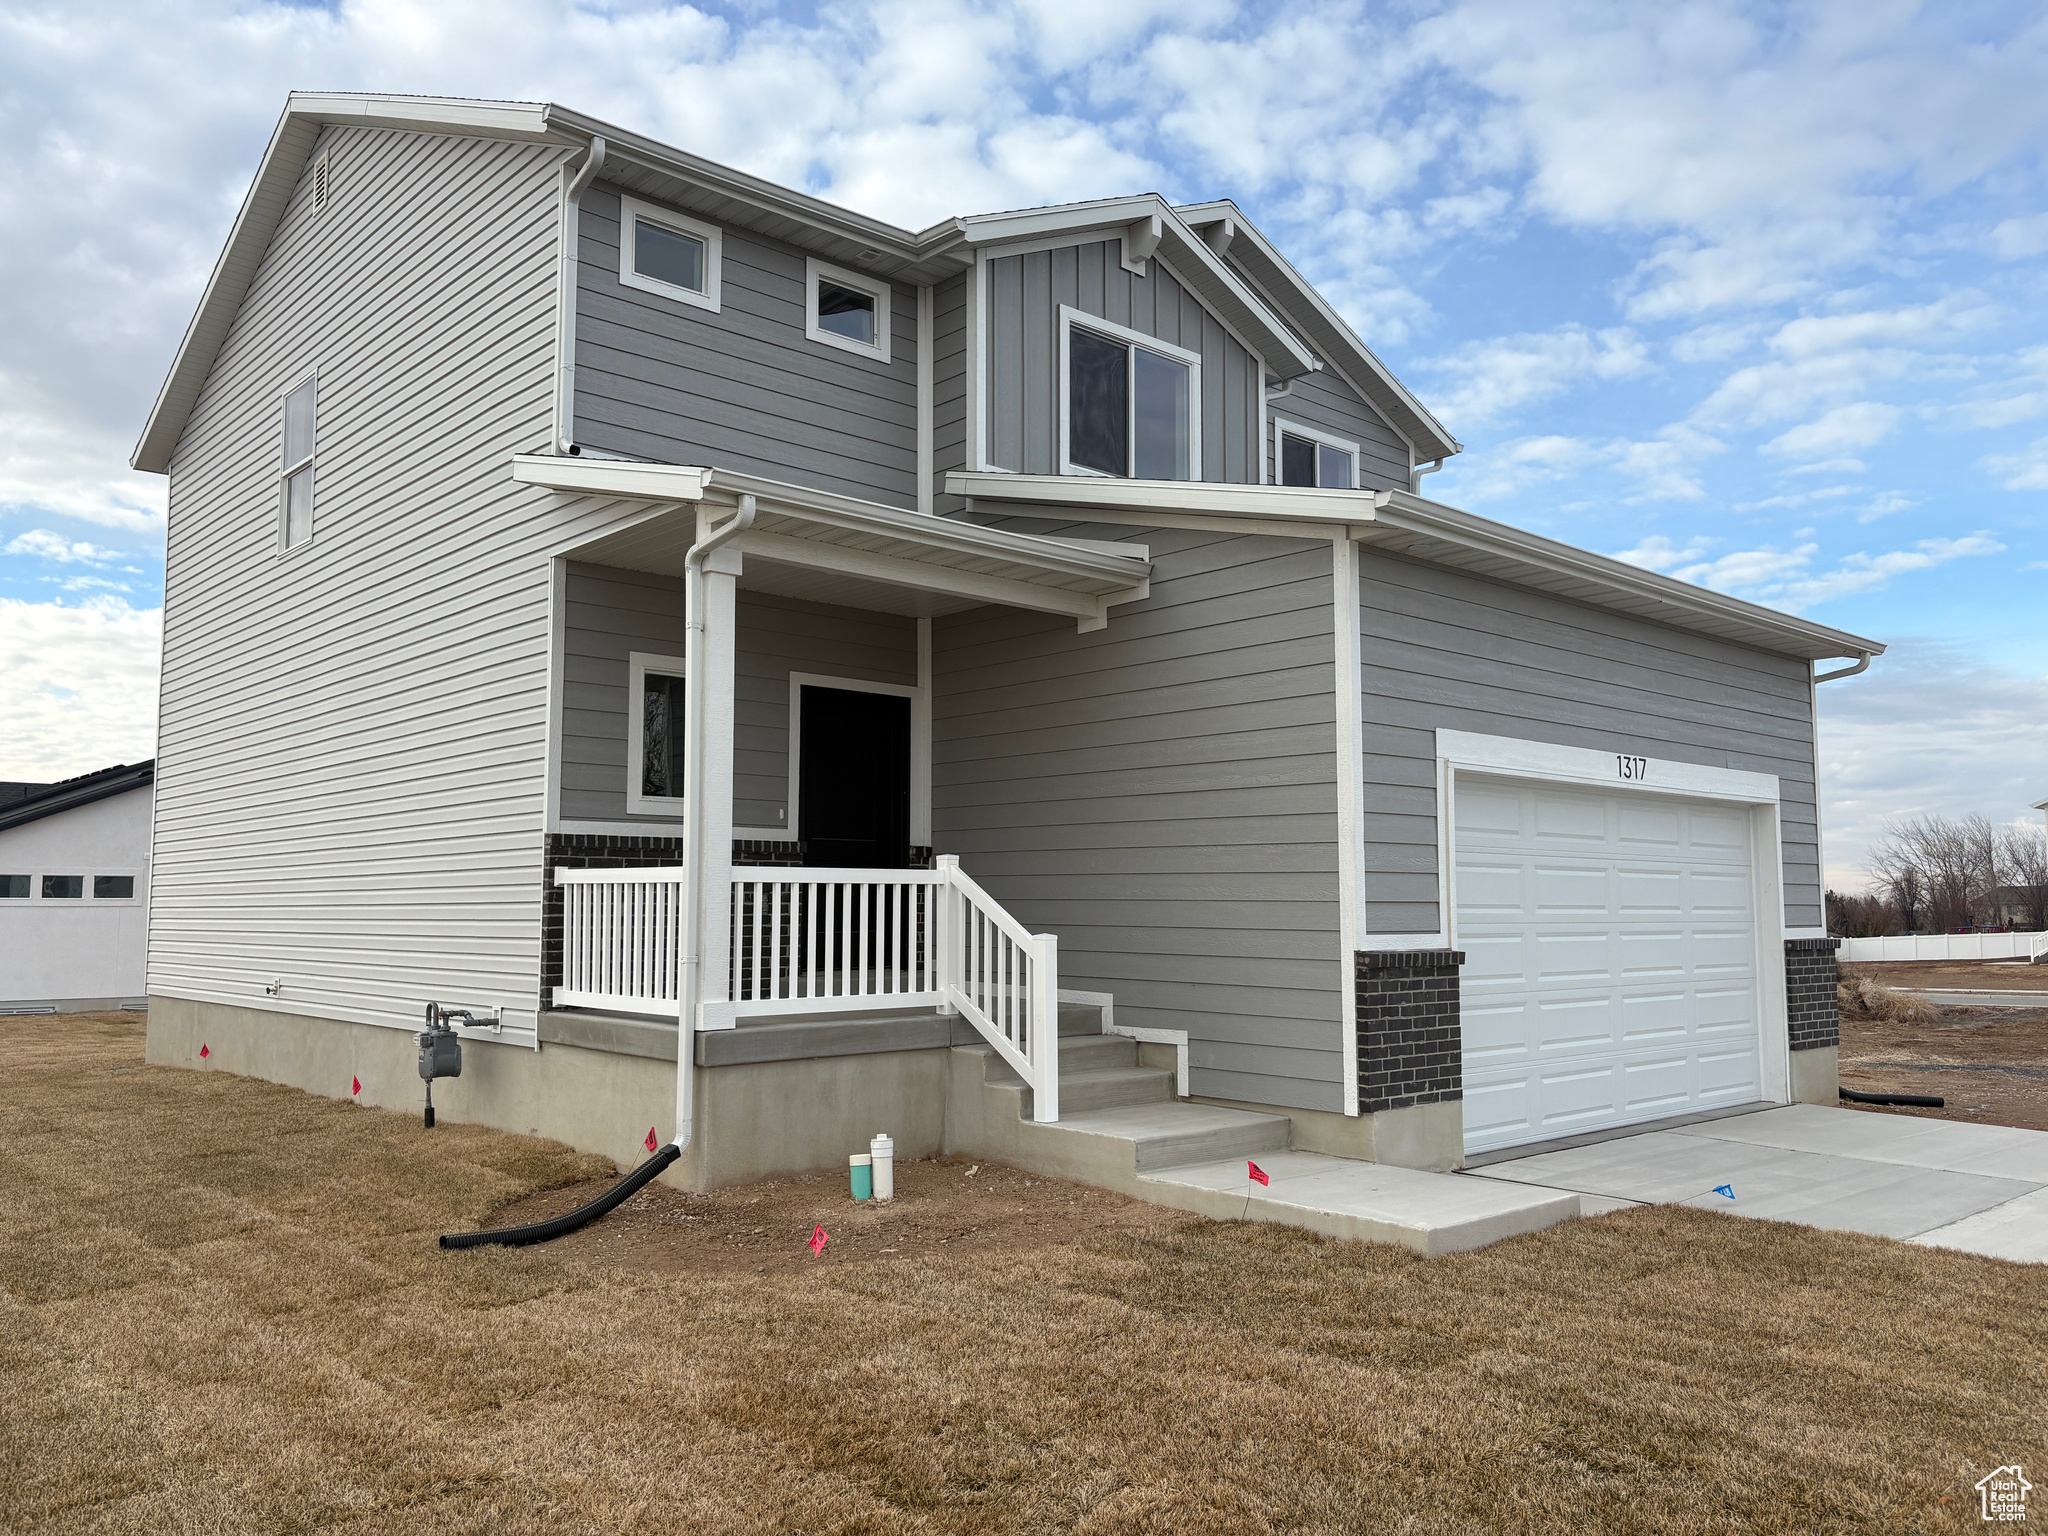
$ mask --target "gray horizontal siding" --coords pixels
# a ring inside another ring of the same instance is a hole
[[[1290,420],[1360,444],[1359,479],[1362,488],[1408,490],[1411,482],[1410,448],[1371,405],[1362,400],[1345,381],[1324,370],[1295,379],[1287,395],[1269,402],[1269,418]],[[1271,457],[1270,481],[1278,483],[1277,457]],[[1267,454],[1277,456],[1277,439],[1267,442]]]
[[[911,686],[916,684],[916,620],[741,591],[736,611],[734,825],[743,828],[788,828],[788,685],[792,671]],[[572,563],[567,573],[565,612],[561,816],[567,820],[626,820],[628,693],[632,651],[680,657],[684,643],[682,580],[651,574]],[[668,818],[633,816],[656,827]]]
[[[968,423],[967,374],[969,358],[968,317],[969,275],[965,273],[934,288],[933,433],[933,507],[940,514],[958,512],[965,499],[944,493],[945,473],[967,468]]]
[[[718,313],[619,283],[619,195],[599,182],[583,198],[578,270],[576,434],[587,446],[661,462],[717,465],[905,507],[915,507],[917,303],[913,287],[892,285],[890,362],[867,358],[810,340],[805,334],[806,258],[797,249],[731,228],[723,230]]]
[[[1787,926],[1812,928],[1822,923],[1812,738],[1805,664],[1367,549],[1363,555],[1361,602],[1367,925],[1372,934],[1430,932],[1439,930],[1434,732],[1439,727],[1772,774],[1780,781]]]
[[[1149,599],[1114,609],[1108,630],[1079,635],[1071,622],[992,607],[934,620],[934,836],[937,849],[961,855],[963,867],[1032,929],[1059,935],[1063,987],[1114,993],[1121,1022],[1189,1031],[1194,1092],[1286,1107],[1341,1110],[1341,970],[1337,895],[1336,774],[1329,546],[1324,542],[1016,521],[1012,527],[1148,543],[1155,566]]]
[[[1156,258],[1142,277],[1123,268],[1118,241],[1094,242],[990,260],[988,274],[988,458],[996,467],[1028,473],[1059,473],[1058,408],[1059,307],[1064,304],[1201,355],[1202,481],[1245,483],[1258,480],[1260,364]]]

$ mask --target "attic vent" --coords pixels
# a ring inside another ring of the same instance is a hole
[[[313,204],[316,212],[324,209],[329,202],[331,190],[331,176],[329,155],[324,151],[317,159],[313,168]]]

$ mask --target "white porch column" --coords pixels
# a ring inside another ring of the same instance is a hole
[[[736,579],[742,568],[742,553],[730,544],[715,550],[706,560],[703,580],[705,607],[703,698],[704,702],[703,808],[699,822],[705,841],[698,909],[702,916],[703,953],[700,1002],[721,1002],[730,999],[730,904],[734,779],[734,685],[736,642]]]

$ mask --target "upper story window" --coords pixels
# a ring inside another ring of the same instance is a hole
[[[1356,471],[1359,448],[1356,443],[1286,421],[1276,421],[1274,428],[1278,449],[1278,483],[1287,486],[1356,489],[1358,484]]]
[[[684,662],[679,658],[634,652],[629,655],[629,698],[635,702],[628,723],[628,813],[680,815],[684,791]]]
[[[1199,428],[1200,356],[1064,306],[1061,310],[1064,397],[1061,414],[1063,471],[1157,480],[1190,480],[1200,460]]]
[[[282,543],[287,550],[311,539],[313,528],[317,399],[317,379],[308,377],[285,397],[283,412],[283,461],[281,503]]]
[[[886,361],[890,359],[889,313],[890,289],[887,281],[836,267],[812,258],[807,261],[807,336],[812,340]]]
[[[622,195],[621,200],[620,279],[622,284],[711,310],[718,311],[722,240],[718,228]]]

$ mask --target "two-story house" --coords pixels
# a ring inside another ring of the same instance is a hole
[[[1882,647],[1429,501],[1418,487],[1459,445],[1232,202],[1177,207],[1149,194],[896,228],[555,106],[339,94],[291,97],[133,458],[171,481],[150,955],[150,1053],[403,1107],[420,1100],[411,1035],[430,1000],[472,1010],[464,1075],[437,1088],[441,1111],[632,1158],[645,1138],[690,1137],[677,1177],[703,1186],[839,1161],[885,1129],[905,1156],[958,1147],[1106,1180],[1178,1157],[1291,1146],[1442,1170],[1477,1152],[1754,1102],[1835,1099],[1831,944],[1822,930],[1813,663]]]

